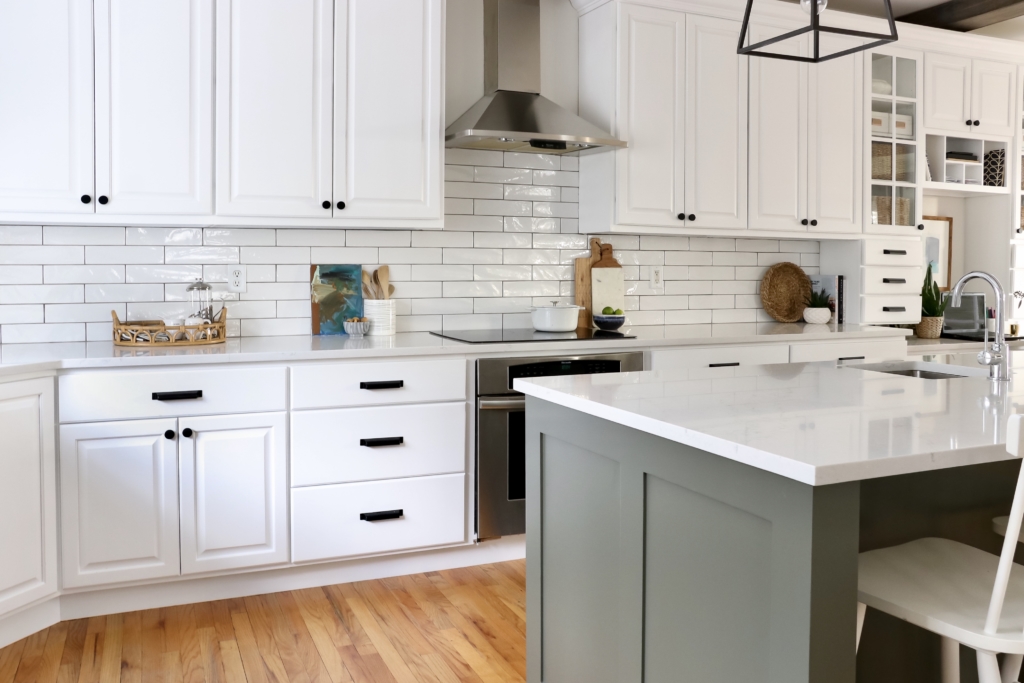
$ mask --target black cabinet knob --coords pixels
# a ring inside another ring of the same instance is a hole
[[[98,203],[102,205],[106,205],[107,204],[109,200],[107,196],[102,196],[102,195],[97,198]]]
[[[802,220],[801,221],[801,225],[806,226],[810,223],[809,222],[808,219],[804,219]]]
[[[689,214],[687,218],[688,221],[692,221],[691,222],[696,220],[696,216],[693,214]]]
[[[981,125],[980,122],[980,120],[974,120],[972,125],[976,127]]]
[[[175,437],[175,432],[172,430],[169,430],[165,431],[164,435],[167,440],[173,440]]]
[[[331,207],[331,203],[326,200],[322,202],[322,208],[326,209],[330,209]]]
[[[964,123],[969,126],[973,125],[972,121],[970,120],[968,120]]]
[[[193,432],[190,428],[186,428],[182,430],[182,435],[186,438],[190,438],[193,436]]]
[[[346,207],[346,203],[343,201],[338,201],[336,207],[340,210],[344,210]]]
[[[81,198],[81,202],[84,204],[89,204],[91,201],[91,196],[89,195],[82,195]]]
[[[679,220],[684,221],[686,220],[686,214],[684,213],[679,213],[677,217]]]
[[[925,227],[923,224],[919,224],[917,227],[917,229],[923,231]]]
[[[816,219],[810,221],[810,225],[813,227],[818,225],[818,221]]]

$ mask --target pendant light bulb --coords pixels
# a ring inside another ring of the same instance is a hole
[[[809,15],[810,15],[811,6],[816,0],[800,0],[800,5],[802,10]],[[828,0],[817,0],[817,12],[819,16],[824,12],[828,4]]]

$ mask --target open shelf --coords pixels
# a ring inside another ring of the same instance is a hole
[[[1009,195],[1009,188],[1003,187],[975,186],[952,183],[942,183],[933,181],[922,183],[925,195],[934,196],[959,197],[968,197],[984,195]]]
[[[1005,194],[1009,192],[1006,182],[1010,171],[1007,167],[1009,147],[1007,141],[996,141],[940,135],[926,134],[926,164],[931,180],[926,180],[923,186],[928,194],[947,196],[971,196],[981,194]],[[993,164],[1002,166],[995,181],[991,178],[986,179],[986,168]]]

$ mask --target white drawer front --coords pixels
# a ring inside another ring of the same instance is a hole
[[[707,348],[670,349],[664,350],[657,349],[651,351],[652,370],[669,370],[706,368],[717,365],[759,365],[789,363],[789,345],[768,345]]]
[[[921,240],[878,240],[868,239],[863,242],[862,265],[871,266],[887,266],[920,267],[923,259],[922,244]]]
[[[464,472],[466,460],[466,403],[442,403],[421,405],[323,410],[294,412],[292,416],[291,480],[294,487]],[[372,439],[393,439],[401,437],[401,445],[375,445]]]
[[[390,552],[416,548],[460,543],[465,541],[465,474],[451,474],[441,476],[303,488],[292,490],[292,552],[294,563]],[[367,522],[360,515],[401,510],[401,518]]]
[[[913,295],[920,294],[923,284],[924,273],[922,268],[871,266],[864,266],[862,270],[863,294],[880,294],[884,295],[903,294]]]
[[[325,408],[466,400],[466,360],[454,360],[329,364],[316,364],[297,366],[292,369],[293,409]]]
[[[897,295],[893,296],[875,295],[861,296],[861,322],[867,324],[904,324],[920,322],[922,296]]]
[[[283,411],[287,409],[287,369],[283,367],[249,367],[224,369],[173,369],[154,371],[121,371],[111,370],[65,375],[59,378],[59,415],[61,423],[218,414],[229,414]],[[201,398],[190,398],[201,391]]]
[[[906,354],[906,342],[903,338],[853,342],[802,344],[792,344],[790,355],[790,362],[797,363],[825,361],[862,359],[871,360],[887,360],[904,358]]]

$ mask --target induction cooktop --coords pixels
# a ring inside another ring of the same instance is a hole
[[[635,339],[635,335],[618,332],[582,329],[565,333],[539,332],[529,328],[522,329],[480,330],[453,331],[449,332],[431,332],[431,334],[443,338],[470,344],[540,342],[593,340],[612,340]]]

